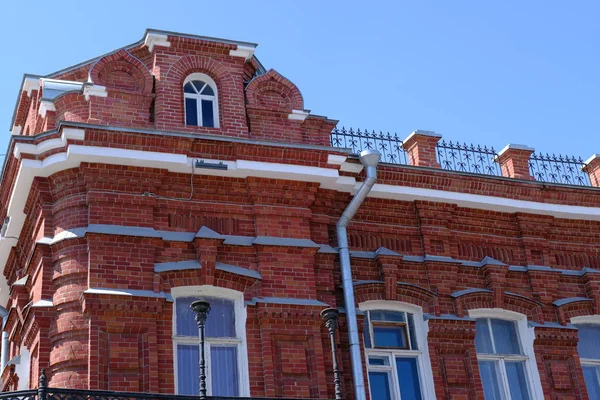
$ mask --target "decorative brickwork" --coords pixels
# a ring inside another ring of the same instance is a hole
[[[23,129],[10,143],[0,191],[0,220],[10,216],[6,237],[0,243],[0,259],[5,278],[0,295],[8,313],[4,330],[10,335],[10,359],[26,347],[30,353],[30,376],[23,376],[12,363],[2,373],[3,390],[35,386],[42,367],[46,369],[50,387],[172,393],[176,392],[172,290],[187,286],[208,286],[235,291],[244,299],[247,376],[240,380],[252,396],[334,398],[329,339],[318,313],[327,306],[346,308],[374,300],[413,305],[424,314],[430,362],[423,372],[431,375],[437,399],[482,399],[483,390],[475,348],[475,321],[468,316],[471,309],[505,309],[523,316],[533,326],[535,359],[545,397],[587,399],[571,318],[600,313],[600,213],[597,188],[536,183],[528,177],[527,155],[506,151],[498,161],[516,179],[444,170],[436,160],[436,144],[441,135],[418,130],[403,143],[411,165],[379,165],[377,184],[347,228],[357,304],[344,305],[335,225],[365,176],[360,164],[345,149],[328,147],[335,121],[307,113],[299,88],[274,70],[265,71],[253,55],[246,60],[234,42],[168,34],[163,42],[123,49],[52,78],[90,83],[89,88],[63,94],[52,101],[56,110],[39,114],[41,86],[21,93],[14,123]],[[196,71],[212,77],[218,89],[219,129],[184,125],[183,80]],[[341,313],[338,340],[343,391],[348,399],[353,393],[346,315]]]

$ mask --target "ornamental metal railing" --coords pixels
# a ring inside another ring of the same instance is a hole
[[[499,165],[495,160],[498,155],[494,148],[490,147],[471,144],[461,144],[456,142],[442,140],[436,144],[436,150],[438,161],[443,169],[454,171],[464,172],[497,176],[502,176],[502,172]]]
[[[562,184],[588,186],[592,186],[589,175],[584,170],[586,163],[580,158],[551,154],[534,153],[530,156],[529,163],[530,172],[536,181]]]
[[[496,150],[492,147],[441,140],[436,145],[436,157],[442,169],[453,171],[495,176],[509,176],[508,172],[503,170],[497,161],[498,157]],[[340,128],[335,127],[331,133],[331,145],[334,147],[351,149],[352,154],[358,155],[362,150],[378,150],[382,155],[382,162],[406,165],[410,164],[407,153],[403,147],[403,141],[395,134],[364,130]],[[586,164],[581,158],[552,154],[532,153],[529,159],[529,165],[530,173],[535,181],[559,184],[587,186],[594,186],[585,170]]]
[[[331,134],[331,143],[332,147],[345,148],[351,149],[353,154],[357,155],[364,150],[378,150],[381,154],[381,161],[396,164],[408,164],[408,160],[406,152],[403,147],[403,142],[396,133],[393,134],[381,132],[377,133],[374,131],[370,132],[366,130],[361,131],[360,129],[355,130],[351,128],[347,129],[343,127],[341,129],[336,127]]]

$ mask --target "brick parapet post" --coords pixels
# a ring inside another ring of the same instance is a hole
[[[404,140],[402,146],[407,153],[410,165],[441,168],[436,156],[436,148],[437,142],[441,139],[441,135],[431,131],[415,130]]]
[[[503,176],[528,180],[535,180],[531,175],[529,167],[529,159],[531,155],[535,150],[535,149],[523,145],[515,144],[509,144],[499,152],[495,162],[499,163]]]
[[[589,176],[590,181],[592,186],[596,187],[600,187],[600,154],[593,154],[589,159],[585,161],[585,165],[582,170],[587,173]]]

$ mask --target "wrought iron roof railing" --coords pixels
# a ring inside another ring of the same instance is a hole
[[[331,143],[332,147],[345,148],[351,149],[353,154],[358,154],[364,150],[377,150],[382,154],[381,161],[396,164],[408,164],[407,154],[402,146],[403,142],[396,133],[392,134],[383,132],[377,133],[374,131],[370,132],[366,130],[362,131],[360,129],[354,130],[351,128],[347,129],[343,127],[340,129],[336,127],[331,134]]]
[[[436,145],[436,157],[442,169],[453,171],[495,176],[509,176],[508,171],[503,171],[497,160],[498,154],[493,147],[470,144],[441,140]],[[364,130],[340,128],[335,127],[331,133],[331,147],[350,148],[353,154],[358,154],[363,150],[378,150],[382,155],[382,162],[409,165],[408,155],[403,146],[403,141],[395,134]],[[581,158],[552,154],[532,153],[529,159],[530,174],[536,181],[560,184],[587,186],[594,186],[585,170],[586,165]]]
[[[502,172],[499,165],[495,160],[498,155],[494,148],[485,146],[481,147],[480,145],[455,143],[451,141],[447,142],[443,140],[437,143],[436,149],[438,161],[443,169],[455,171],[498,176],[502,176]]]
[[[536,181],[562,184],[588,186],[592,186],[589,175],[583,170],[586,165],[581,158],[572,157],[552,154],[553,155],[538,153],[533,153],[530,157],[529,162],[530,172]]]

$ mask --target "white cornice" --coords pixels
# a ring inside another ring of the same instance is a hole
[[[588,165],[598,158],[600,158],[600,155],[598,154],[594,154],[585,161],[584,162],[585,165]]]
[[[16,136],[20,135],[22,131],[22,127],[18,125],[14,125],[12,130],[11,133],[11,135]]]
[[[43,118],[45,118],[48,111],[57,111],[53,102],[48,100],[42,100],[39,107],[38,112],[42,117]]]
[[[40,82],[40,78],[38,78],[26,77],[23,82],[22,91],[23,91],[27,92],[27,96],[31,96],[32,91],[40,89],[39,88]]]
[[[17,142],[15,144],[13,153],[15,158],[20,159],[22,153],[34,155],[38,155],[50,150],[63,147],[66,145],[67,139],[81,140],[85,140],[85,131],[82,129],[68,128],[64,128],[60,138],[48,139],[37,144],[21,143]]]
[[[288,119],[293,120],[303,121],[308,117],[310,113],[304,110],[292,110],[292,112],[288,115]]]
[[[337,165],[341,165],[347,160],[347,156],[329,154],[328,157],[327,162],[328,164]]]
[[[155,46],[168,47],[172,46],[168,40],[168,36],[164,34],[160,34],[151,32],[148,32],[145,38],[144,44],[147,46],[149,51],[152,52]]]
[[[533,152],[535,151],[535,149],[527,146],[526,145],[514,144],[508,144],[502,149],[498,152],[498,157],[502,156],[503,154],[509,150],[519,150]]]
[[[230,50],[230,56],[239,57],[241,57],[245,59],[245,61],[249,61],[252,57],[255,51],[255,48],[253,47],[248,46],[238,45],[236,49],[234,49]]]
[[[83,93],[85,97],[86,101],[89,101],[91,96],[100,97],[107,97],[107,93],[106,88],[105,86],[95,85],[85,85],[83,89]]]
[[[591,207],[546,203],[513,199],[508,198],[431,189],[382,184],[375,184],[370,194],[371,197],[409,201],[419,200],[455,204],[462,207],[512,213],[521,212],[534,214],[549,215],[559,218],[590,220],[600,221],[600,207]]]
[[[363,167],[363,165],[359,163],[358,163],[345,162],[341,164],[340,170],[345,172],[358,173],[362,171]]]
[[[421,130],[416,130],[412,132],[402,141],[405,143],[411,139],[415,136],[427,136],[437,138],[442,138],[442,135],[433,131]]]

